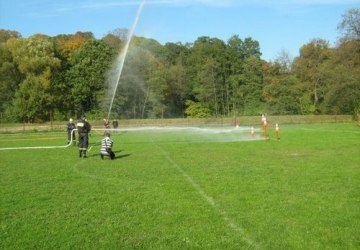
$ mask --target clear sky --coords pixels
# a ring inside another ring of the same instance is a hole
[[[192,43],[200,36],[216,37],[226,42],[232,35],[237,35],[242,39],[249,37],[259,42],[263,60],[273,60],[278,57],[281,51],[285,51],[293,57],[298,56],[300,47],[315,38],[321,38],[329,41],[330,45],[334,47],[340,34],[337,27],[343,16],[349,8],[360,8],[360,0],[145,0],[145,4],[141,14],[135,31],[135,35],[154,39],[161,43],[172,42]],[[7,29],[19,31],[25,37],[38,33],[54,36],[60,34],[73,34],[79,31],[85,32],[89,31],[93,33],[96,38],[101,38],[111,31],[117,28],[124,28],[131,29],[139,6],[143,0],[0,0],[0,29]]]

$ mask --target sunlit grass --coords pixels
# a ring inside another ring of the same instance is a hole
[[[360,249],[360,128],[354,124],[282,125],[280,142],[274,139],[274,131],[270,129],[270,140],[245,140],[249,135],[236,132],[217,134],[182,131],[131,131],[114,134],[116,160],[102,160],[98,157],[100,134],[93,133],[90,138],[92,145],[88,159],[79,159],[76,147],[54,149],[16,150],[0,151],[1,197],[1,225],[0,240],[2,249],[38,248],[42,249],[73,248],[98,249],[325,249]],[[0,134],[0,147],[18,146],[65,145],[67,135],[59,133]],[[233,140],[232,135],[240,139]]]

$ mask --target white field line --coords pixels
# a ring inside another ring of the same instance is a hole
[[[78,168],[85,164],[85,163],[89,161],[86,159],[79,159],[72,167],[73,170],[80,176],[96,180],[107,181],[114,179],[115,180],[114,178],[106,178],[99,176],[87,173],[88,172],[83,171],[80,169]],[[117,178],[116,180],[118,181]]]
[[[193,178],[186,173],[181,166],[178,165],[169,155],[165,150],[158,145],[154,143],[162,152],[165,157],[172,165],[193,187],[204,200],[219,214],[228,225],[228,226],[236,232],[239,233],[243,241],[249,245],[249,247],[251,247],[255,249],[259,249],[259,247],[251,238],[247,236],[243,229],[239,226],[228,216],[227,212],[216,203],[213,198],[206,193],[193,179]]]

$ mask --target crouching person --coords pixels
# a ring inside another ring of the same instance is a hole
[[[110,134],[107,132],[106,132],[104,137],[101,142],[101,148],[100,153],[101,159],[104,159],[104,156],[109,156],[112,161],[115,157],[115,155],[113,151],[112,150],[113,142],[110,137]]]

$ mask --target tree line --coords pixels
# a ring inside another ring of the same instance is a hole
[[[334,48],[324,39],[314,39],[299,49],[299,56],[292,58],[284,51],[273,61],[262,60],[259,42],[249,37],[243,39],[235,35],[224,41],[215,37],[200,36],[192,43],[167,43],[163,45],[153,39],[136,36],[132,38],[118,86],[116,81],[119,74],[119,53],[123,50],[127,37],[127,29],[117,29],[97,40],[91,32],[78,32],[74,34],[50,37],[39,33],[24,39],[17,31],[0,29],[0,118],[2,122],[39,122],[53,120],[62,120],[84,114],[98,119],[106,116],[112,103],[111,118],[123,119],[194,117],[224,117],[246,115],[257,115],[263,113],[274,115],[319,114],[354,114],[360,112],[360,9],[350,9],[343,17],[337,28],[342,32]]]

